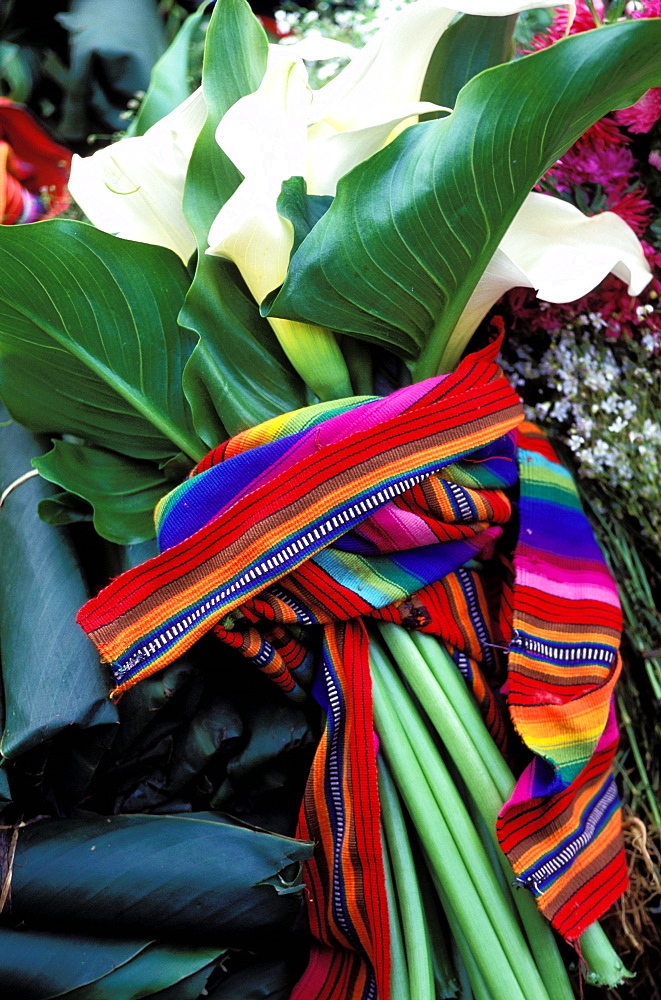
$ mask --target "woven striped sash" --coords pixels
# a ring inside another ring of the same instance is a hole
[[[504,746],[505,729],[492,688],[499,683],[495,646],[511,641],[510,699],[518,733],[540,757],[526,770],[500,819],[500,835],[520,881],[537,895],[541,909],[572,939],[622,891],[621,855],[609,768],[614,744],[607,717],[617,660],[618,612],[613,588],[576,501],[570,479],[533,428],[517,438],[522,406],[495,363],[498,343],[465,360],[456,373],[402,389],[385,398],[355,398],[287,414],[240,434],[212,451],[156,511],[161,555],[117,578],[81,610],[78,619],[114,672],[119,693],[173,660],[209,629],[254,662],[293,699],[313,695],[325,710],[326,724],[311,770],[300,815],[299,834],[318,845],[306,871],[309,922],[314,941],[309,965],[292,1000],[386,1000],[389,996],[389,938],[379,827],[366,619],[370,615],[441,636],[476,693],[494,737]],[[506,491],[515,485],[522,465],[521,538],[515,557],[517,579],[513,594],[496,549],[512,508]],[[570,900],[596,890],[600,902],[573,920]],[[558,518],[558,535],[571,537],[569,552],[555,542],[549,510]],[[610,869],[594,863],[601,856],[613,860]],[[540,805],[552,801],[552,817]]]

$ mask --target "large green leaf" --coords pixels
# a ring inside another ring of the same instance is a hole
[[[238,99],[258,89],[266,67],[267,43],[264,33],[245,0],[220,0],[213,12],[208,31],[203,70],[203,90],[209,113],[193,151],[186,180],[184,211],[199,248],[194,279],[180,317],[180,322],[199,335],[199,342],[187,366],[184,383],[198,432],[210,446],[221,441],[226,432],[232,434],[280,413],[305,405],[305,389],[286,359],[268,323],[260,317],[259,310],[232,263],[206,254],[208,233],[215,216],[240,183],[241,175],[215,141],[215,130],[222,116]]]
[[[0,997],[4,1000],[43,1000],[59,996],[79,987],[95,981],[132,960],[148,946],[149,941],[96,938],[73,934],[64,935],[53,931],[15,930],[3,926],[0,930]]]
[[[186,18],[170,45],[154,66],[151,73],[149,86],[135,118],[127,130],[127,135],[136,136],[143,135],[146,130],[181,104],[192,92],[189,80],[189,56],[192,40],[199,31],[202,19],[211,0],[202,3],[197,11]]]
[[[459,92],[468,81],[483,70],[509,61],[512,51],[512,38],[517,19],[516,15],[505,17],[489,17],[465,14],[456,19],[442,35],[430,60],[421,91],[421,99],[446,107],[453,108]],[[432,113],[429,117],[435,118],[440,113]]]
[[[139,997],[156,996],[164,989],[194,977],[198,983],[200,970],[205,970],[201,988],[195,993],[179,991],[180,1000],[196,1000],[218,957],[224,954],[224,949],[207,946],[187,946],[117,938],[98,938],[74,934],[35,930],[0,928],[0,1000],[54,1000],[58,997],[65,997],[69,1000],[134,1000]]]
[[[218,958],[222,956],[225,950],[208,946],[184,946],[154,942],[128,963],[95,982],[66,994],[66,1000],[136,1000],[143,997],[160,997],[164,1000],[197,1000],[214,968]]]
[[[335,201],[291,259],[288,277],[270,312],[274,315],[319,323],[388,345],[410,359],[420,358],[415,370],[417,379],[436,373],[444,357],[448,366],[456,360],[457,345],[447,343],[471,293],[522,202],[542,173],[597,119],[615,107],[631,105],[648,87],[661,84],[661,19],[629,21],[570,37],[547,49],[476,75],[460,92],[454,112],[442,120],[423,123],[406,130],[394,142],[340,180]]]
[[[18,840],[12,888],[13,915],[19,919],[56,922],[58,927],[106,928],[116,933],[138,933],[152,937],[174,934],[179,942],[221,940],[230,944],[285,930],[299,915],[303,888],[299,875],[300,862],[311,855],[312,845],[229,823],[211,813],[177,817],[150,815],[100,817],[89,814],[66,820],[48,820],[26,827]]]
[[[154,511],[157,502],[175,486],[155,464],[125,457],[104,449],[93,448],[64,441],[55,441],[53,449],[42,457],[35,459],[33,463],[43,477],[84,498],[94,507],[94,527],[102,537],[119,544],[129,545],[151,539],[155,536]]]
[[[7,496],[0,511],[0,640],[6,715],[0,750],[4,757],[14,757],[71,726],[87,727],[117,722],[116,710],[108,699],[108,679],[94,649],[75,622],[75,615],[88,596],[71,544],[63,530],[40,522],[36,506],[49,490],[39,476],[22,482]],[[10,421],[0,426],[0,492],[30,469],[31,458],[42,448],[39,441]]]
[[[0,227],[0,395],[13,417],[35,432],[76,434],[87,442],[138,458],[165,459],[182,450],[197,461],[206,450],[193,431],[191,415],[181,390],[181,374],[191,349],[191,338],[177,327],[176,318],[188,285],[188,275],[179,258],[163,248],[117,239],[86,224],[65,220],[50,220],[25,227]]]

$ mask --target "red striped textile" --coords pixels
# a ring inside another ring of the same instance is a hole
[[[381,846],[365,617],[380,618],[440,636],[477,696],[498,746],[505,747],[507,733],[495,688],[504,680],[498,646],[510,647],[509,706],[519,734],[536,755],[499,819],[499,835],[521,883],[534,891],[541,909],[572,940],[621,889],[621,849],[610,765],[615,741],[609,699],[617,668],[618,612],[613,586],[580,509],[570,479],[538,432],[530,427],[514,446],[522,406],[495,363],[498,343],[464,361],[455,374],[403,389],[382,400],[358,400],[331,414],[312,408],[246,432],[210,453],[191,478],[167,498],[159,514],[160,555],[118,578],[80,611],[79,620],[115,673],[118,693],[173,660],[209,629],[255,664],[292,698],[315,697],[326,713],[326,726],[307,782],[298,835],[316,841],[316,851],[306,870],[308,916],[313,939],[310,963],[292,1000],[386,1000],[389,996],[389,941]],[[520,472],[519,540],[514,557],[514,586],[508,554],[498,551]]]

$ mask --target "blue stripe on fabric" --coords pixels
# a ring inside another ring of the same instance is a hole
[[[158,530],[159,551],[164,551],[183,541],[202,528],[235,500],[238,484],[249,483],[262,476],[290,450],[303,436],[312,432],[308,430],[281,438],[262,446],[251,449],[218,464],[182,484],[182,495],[164,516]]]
[[[583,814],[577,828],[560,844],[542,858],[532,868],[525,870],[515,881],[527,887],[536,895],[541,895],[567,869],[586,846],[594,839],[609,820],[619,805],[619,798],[614,779],[612,775],[597,797]]]

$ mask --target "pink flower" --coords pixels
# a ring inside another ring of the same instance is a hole
[[[617,122],[627,128],[634,133],[648,133],[661,117],[661,87],[656,87],[649,90],[631,107],[619,110],[614,113]]]
[[[531,43],[534,51],[548,47],[565,36],[567,32],[567,26],[569,10],[566,6],[558,9],[549,28],[542,34],[534,37]],[[569,32],[572,35],[596,28],[594,17],[585,0],[577,0],[576,15]],[[594,5],[598,18],[603,17],[604,7],[601,0],[596,0]]]
[[[613,191],[609,194],[607,208],[625,220],[638,236],[642,235],[650,224],[653,206],[641,185],[621,192]]]

